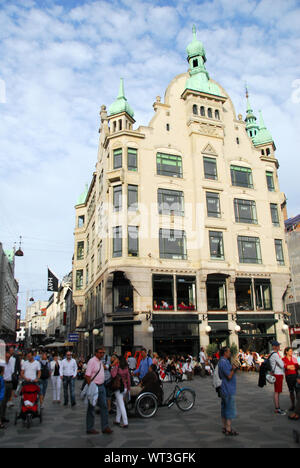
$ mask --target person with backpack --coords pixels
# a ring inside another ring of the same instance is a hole
[[[123,356],[119,359],[113,355],[111,362],[111,372],[112,382],[111,380],[112,389],[114,392],[116,400],[117,408],[116,421],[115,419],[114,424],[126,429],[128,428],[128,418],[124,401],[126,394],[130,392],[131,386],[131,382],[129,370],[127,361]],[[121,419],[122,417],[123,424],[121,424]]]
[[[220,395],[221,399],[221,414],[223,426],[222,432],[227,436],[237,436],[240,434],[232,429],[232,420],[236,418],[237,415],[235,398],[236,392],[236,371],[239,369],[234,364],[232,365],[230,361],[231,356],[231,352],[229,347],[223,347],[220,352],[220,359],[216,371],[218,374],[221,384],[219,390]]]
[[[283,384],[285,373],[285,365],[279,353],[280,349],[280,343],[277,341],[272,341],[272,348],[273,352],[271,354],[269,358],[270,365],[271,367],[271,371],[276,380],[274,384],[274,394],[275,414],[284,416],[287,413],[280,408],[280,395],[283,389]]]
[[[40,400],[41,408],[43,408],[43,404],[46,394],[48,385],[48,381],[50,377],[51,373],[50,363],[46,352],[43,352],[42,355],[40,362],[41,370],[41,374],[39,383],[40,387]]]

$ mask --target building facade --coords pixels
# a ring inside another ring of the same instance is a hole
[[[134,113],[125,96],[122,79],[117,100],[107,109],[102,105],[98,158],[92,181],[79,198],[75,208],[76,216],[73,274],[73,297],[77,312],[77,328],[83,339],[91,345],[103,343],[109,349],[121,353],[145,347],[162,353],[198,353],[199,347],[214,342],[220,345],[234,343],[241,347],[267,351],[275,336],[282,344],[288,342],[285,324],[283,297],[289,284],[289,262],[284,232],[284,222],[281,208],[285,198],[279,187],[275,143],[261,116],[258,123],[247,96],[246,120],[236,114],[232,101],[224,89],[210,77],[206,68],[206,52],[193,29],[193,40],[187,47],[189,71],[175,77],[167,88],[163,102],[159,95],[153,105],[154,114],[148,126],[135,127]]]
[[[15,262],[15,251],[6,252],[4,251],[1,243],[0,244],[0,339],[1,339],[8,343],[15,343],[16,337],[16,326],[18,294],[19,288],[18,283],[14,276]]]

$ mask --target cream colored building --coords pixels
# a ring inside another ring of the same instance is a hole
[[[135,128],[134,114],[126,99],[122,79],[118,97],[108,110],[102,105],[98,158],[92,181],[76,204],[75,244],[73,268],[73,296],[77,309],[77,327],[86,337],[89,351],[102,340],[108,349],[123,352],[143,347],[165,353],[197,353],[200,345],[234,343],[245,348],[267,350],[275,336],[284,346],[288,340],[284,325],[283,299],[290,277],[281,206],[285,198],[279,187],[275,144],[261,117],[259,125],[248,101],[246,120],[237,115],[230,97],[221,85],[212,80],[207,72],[205,51],[194,30],[192,43],[187,48],[189,71],[175,77],[168,86],[163,101],[159,96],[153,105],[154,114],[148,126]]]

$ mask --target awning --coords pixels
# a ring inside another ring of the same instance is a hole
[[[175,324],[173,323],[180,324],[187,324],[185,323],[192,324],[200,324],[203,322],[200,320],[162,320],[152,319],[152,324],[164,323],[165,324]]]
[[[253,319],[248,318],[242,319],[238,318],[237,321],[237,323],[274,323],[274,324],[278,322],[279,321],[273,318],[265,318]]]
[[[118,320],[114,321],[106,322],[103,324],[106,326],[117,326],[134,325],[138,325],[142,324],[142,321],[140,320]]]

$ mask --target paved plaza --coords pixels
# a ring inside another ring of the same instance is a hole
[[[114,431],[112,435],[101,435],[92,436],[86,435],[85,420],[86,409],[83,403],[78,398],[76,407],[72,408],[52,404],[52,392],[50,382],[45,402],[44,419],[41,426],[38,419],[33,421],[33,425],[29,430],[23,427],[21,420],[14,426],[15,408],[8,409],[7,417],[11,420],[6,430],[0,432],[0,448],[98,448],[103,447],[111,449],[116,448],[232,448],[300,448],[293,440],[292,431],[295,428],[300,430],[300,423],[291,421],[285,416],[278,416],[273,413],[272,385],[261,389],[257,386],[258,374],[250,374],[240,373],[238,377],[238,385],[237,404],[239,416],[233,427],[241,434],[237,437],[226,437],[221,433],[220,414],[220,402],[212,386],[212,381],[210,377],[203,378],[197,377],[191,382],[183,384],[190,386],[196,390],[197,397],[194,409],[187,413],[183,413],[175,405],[171,408],[159,408],[157,415],[149,421],[135,417],[129,419],[129,429],[125,430],[112,425],[114,416],[110,416],[111,426]],[[281,407],[288,410],[290,403],[287,388],[285,384]],[[166,383],[164,387],[166,396],[170,393],[174,384]],[[100,431],[99,416],[96,416],[96,429]],[[82,382],[76,382],[78,394]]]

